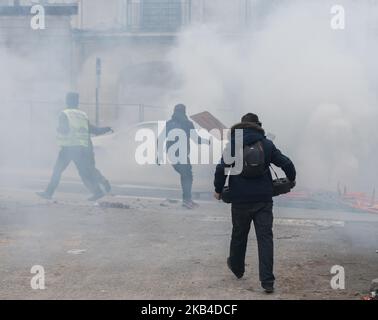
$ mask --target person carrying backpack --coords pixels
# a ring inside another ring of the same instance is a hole
[[[242,121],[231,128],[231,149],[235,144],[235,130],[239,129],[243,130],[243,171],[237,175],[229,175],[229,195],[232,206],[232,221],[233,227],[230,248],[230,254],[227,260],[227,265],[237,278],[242,278],[245,271],[245,259],[248,236],[251,224],[253,220],[257,240],[259,263],[259,276],[262,288],[268,293],[274,292],[273,255],[273,185],[270,164],[280,167],[290,181],[295,182],[296,176],[296,170],[291,160],[280,152],[270,140],[265,137],[265,133],[257,115],[249,113],[242,117]],[[225,169],[231,165],[225,163],[223,156],[216,168],[214,181],[215,191],[214,197],[220,201],[227,177]]]

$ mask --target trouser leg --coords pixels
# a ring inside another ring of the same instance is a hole
[[[259,273],[261,282],[273,282],[275,279],[273,272],[273,257],[274,253],[273,234],[272,228],[273,228],[273,203],[266,203],[261,205],[263,207],[254,214],[253,218],[257,240],[258,247],[259,265]]]
[[[233,225],[231,241],[230,246],[230,260],[232,268],[235,272],[244,273],[245,269],[245,258],[247,246],[248,236],[250,229],[251,222],[252,218],[251,217],[248,209],[233,208],[232,209],[232,221]]]
[[[105,189],[106,192],[109,192],[111,190],[111,186],[109,182],[96,167],[95,159],[95,155],[93,149],[89,149],[89,157],[88,162],[89,160],[89,165],[92,166],[93,173],[93,177],[96,182]],[[89,180],[88,182],[85,176],[83,181],[87,188],[90,188],[91,184]]]
[[[51,196],[53,195],[60,182],[61,176],[64,171],[68,166],[71,160],[70,154],[69,154],[68,150],[62,148],[60,151],[54,167],[52,177],[51,177],[49,185],[47,186],[46,193]]]
[[[192,166],[189,164],[185,165],[184,164],[183,172],[181,175],[181,182],[183,193],[183,199],[186,201],[191,201],[192,199],[192,187],[193,181]]]
[[[109,191],[111,188],[111,186],[109,182],[95,166],[94,169],[94,173],[96,181],[107,191]]]
[[[193,178],[192,167],[190,163],[186,164],[178,164],[173,166],[176,171],[180,174],[180,178],[183,195],[183,200],[186,201],[191,201],[192,199],[192,190]]]
[[[84,184],[88,189],[91,192],[95,195],[101,194],[102,192],[96,179],[95,175],[94,168],[91,162],[90,153],[88,148],[82,148],[78,149],[76,153],[74,158],[74,162],[78,170],[80,176]]]

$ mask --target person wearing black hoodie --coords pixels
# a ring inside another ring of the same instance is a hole
[[[193,178],[192,167],[189,156],[190,154],[190,139],[193,139],[194,142],[200,144],[205,143],[209,143],[209,141],[200,137],[196,132],[193,122],[189,120],[186,114],[186,106],[182,104],[179,104],[175,106],[173,114],[170,120],[166,122],[165,134],[168,135],[172,130],[179,129],[183,130],[185,134],[186,138],[185,144],[187,144],[186,149],[187,153],[185,163],[181,163],[173,164],[174,170],[179,173],[180,177],[183,194],[183,206],[189,209],[193,209],[199,205],[192,200],[192,190]],[[178,142],[178,136],[175,141],[168,140],[166,144],[166,150],[168,151],[170,147]],[[174,154],[178,157],[180,156],[180,149]]]
[[[273,191],[272,176],[269,168],[271,163],[281,168],[285,173],[289,180],[295,182],[296,176],[296,171],[294,165],[291,160],[280,152],[270,140],[266,138],[262,125],[257,115],[250,113],[243,116],[241,123],[234,125],[231,130],[231,149],[235,144],[235,130],[239,129],[243,130],[243,146],[251,145],[261,140],[264,151],[266,172],[262,175],[254,178],[246,178],[240,175],[230,175],[229,182],[230,196],[232,203],[232,221],[233,225],[230,249],[230,254],[227,260],[227,265],[237,278],[243,277],[245,270],[245,257],[250,226],[252,221],[254,223],[258,246],[259,268],[259,277],[263,288],[268,293],[274,292],[275,277],[273,273],[273,234],[272,230],[273,224]],[[223,157],[216,168],[214,184],[215,188],[215,198],[220,200],[222,191],[226,182],[225,169],[230,165],[225,163]]]

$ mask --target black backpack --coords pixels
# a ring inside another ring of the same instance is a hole
[[[250,145],[245,145],[243,149],[243,168],[241,176],[245,178],[255,178],[263,175],[266,171],[265,159],[265,155],[263,146],[262,141],[258,141]]]

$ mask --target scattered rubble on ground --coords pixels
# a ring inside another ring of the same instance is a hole
[[[130,206],[127,204],[122,203],[118,202],[102,202],[98,204],[101,208],[105,208],[122,209],[130,209]]]
[[[73,249],[66,252],[69,254],[78,255],[85,253],[87,251],[84,249]]]
[[[378,300],[378,278],[373,280],[372,280],[369,292],[370,292],[369,295],[366,295],[362,297],[362,300]]]
[[[277,206],[324,210],[341,210],[351,212],[361,212],[378,213],[378,203],[376,201],[374,196],[370,196],[364,193],[358,192],[340,193],[334,192],[318,191],[320,192],[306,190],[308,191],[294,191],[288,194],[282,195],[274,199]]]
[[[175,204],[179,203],[179,200],[173,199],[166,199],[166,201],[172,204]]]

